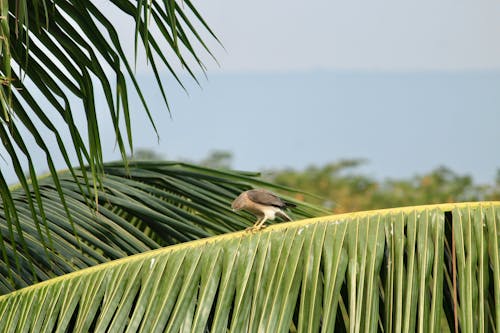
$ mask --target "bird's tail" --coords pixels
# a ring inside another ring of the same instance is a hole
[[[277,215],[284,219],[284,220],[289,221],[293,221],[284,211],[281,211],[277,212]]]

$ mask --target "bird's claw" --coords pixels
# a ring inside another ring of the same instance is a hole
[[[252,226],[247,228],[246,227],[245,231],[254,233],[255,232],[256,232],[262,229],[266,228],[266,226],[264,225],[259,226],[255,225]]]

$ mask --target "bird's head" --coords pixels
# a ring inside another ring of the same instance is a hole
[[[231,207],[233,211],[238,211],[242,209],[243,209],[245,202],[244,196],[240,195],[232,202]]]

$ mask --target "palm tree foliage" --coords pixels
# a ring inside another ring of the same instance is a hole
[[[97,266],[38,284],[0,297],[0,330],[9,331],[136,332],[177,331],[247,332],[328,332],[337,331],[432,332],[460,330],[464,332],[490,332],[500,330],[500,202],[412,207],[329,216],[272,226],[258,233],[238,232],[163,248]]]
[[[62,212],[70,212],[62,184],[55,167],[55,158],[62,158],[80,191],[92,188],[96,195],[104,168],[99,124],[106,112],[111,120],[117,146],[126,164],[127,149],[131,151],[133,146],[129,96],[137,97],[155,130],[151,112],[129,60],[130,53],[123,49],[120,38],[135,38],[135,55],[142,49],[155,77],[167,109],[167,98],[160,74],[167,72],[179,80],[173,66],[176,61],[196,80],[191,63],[204,70],[203,64],[195,51],[195,45],[210,54],[197,29],[201,29],[215,37],[189,0],[183,0],[181,5],[174,1],[111,0],[105,4],[111,6],[135,27],[135,36],[120,36],[107,12],[95,5],[100,2],[84,0],[2,0],[0,7],[0,81],[0,103],[2,107],[0,114],[0,155],[16,173],[28,204],[25,211],[19,212],[15,202],[18,193],[11,193],[4,172],[0,171],[0,190],[5,222],[1,227],[8,228],[11,238],[16,229],[25,253],[27,249],[20,222],[28,214],[35,220],[49,214],[44,206],[36,176],[43,166],[35,165],[35,155],[42,153],[46,160],[46,167],[51,173],[55,190],[53,200],[62,202]],[[39,239],[44,243],[52,241],[40,225],[36,224]],[[97,95],[103,95],[106,106],[97,108]],[[79,171],[72,166],[75,161]],[[70,221],[75,219],[68,215]]]
[[[112,21],[91,0],[4,0],[0,2],[0,81],[0,135],[3,159],[6,155],[21,184],[11,189],[0,169],[0,294],[0,332],[170,331],[258,331],[273,332],[296,331],[342,331],[427,332],[459,330],[464,332],[500,330],[500,203],[490,203],[416,207],[323,217],[273,226],[259,233],[230,233],[252,224],[250,215],[229,212],[229,203],[240,191],[256,186],[273,187],[258,180],[256,174],[228,171],[217,171],[185,164],[162,162],[127,164],[126,150],[133,147],[129,97],[132,92],[140,98],[147,117],[153,118]],[[195,25],[214,36],[189,0],[108,1],[136,27],[134,53],[143,48],[166,106],[168,100],[159,74],[165,69],[179,81],[171,60],[177,61],[194,77],[190,62],[204,69],[192,41],[210,54]],[[109,114],[123,163],[104,164],[98,118],[105,111]],[[43,152],[51,176],[37,180],[33,152]],[[297,219],[321,215],[322,210],[301,203],[293,213]],[[60,174],[56,171],[53,148],[49,148],[48,135],[69,168]],[[97,109],[95,95],[103,94],[107,110]],[[76,120],[84,113],[84,127]],[[65,143],[63,133],[69,133],[71,140]],[[171,50],[172,59],[165,55],[165,49]]]
[[[72,173],[65,171],[58,175],[60,190],[64,193],[65,203],[61,202],[53,177],[49,176],[39,180],[37,189],[43,210],[37,209],[34,220],[30,212],[30,203],[35,196],[33,187],[28,197],[22,188],[12,189],[12,199],[15,205],[20,229],[10,228],[4,213],[0,210],[0,293],[5,293],[59,275],[160,247],[243,229],[251,225],[253,218],[250,214],[232,212],[230,206],[232,200],[241,192],[253,186],[273,186],[257,179],[258,174],[230,171],[219,171],[183,163],[150,161],[146,162],[131,162],[127,169],[122,163],[107,163],[103,165],[104,174],[94,202],[94,192],[85,187],[78,186],[74,176],[80,181],[84,172],[76,170]],[[297,202],[298,207],[292,212],[296,219],[325,214],[322,210]],[[0,206],[6,207],[1,201]]]

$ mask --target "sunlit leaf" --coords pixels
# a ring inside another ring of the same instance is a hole
[[[81,171],[75,170],[73,175],[68,171],[58,173],[58,186],[50,175],[37,181],[37,187],[29,186],[29,196],[24,187],[2,192],[7,194],[12,193],[12,200],[15,206],[0,212],[0,244],[3,254],[0,260],[0,292],[4,293],[52,277],[90,266],[160,247],[243,229],[253,224],[255,218],[247,213],[234,213],[231,209],[231,202],[242,191],[255,186],[274,187],[258,179],[257,174],[229,171],[220,171],[187,164],[160,161],[156,162],[132,162],[127,168],[121,163],[108,163],[103,166],[104,176],[94,201],[94,192],[85,187],[78,186],[74,179],[84,182]],[[291,214],[295,219],[317,216],[325,213],[320,209],[299,202]],[[5,219],[8,213],[16,214],[21,229],[11,228]],[[40,199],[43,210],[33,208],[32,200],[36,197]],[[63,193],[65,200],[61,202],[59,191]],[[68,212],[72,219],[73,225],[67,219]],[[50,235],[50,243],[45,239],[46,235]],[[40,230],[40,226],[42,219],[44,230]]]
[[[40,283],[0,297],[0,331],[36,330],[42,332],[57,330],[77,332],[96,331],[124,331],[128,332],[161,331],[245,331],[258,332],[321,331],[356,332],[376,331],[391,332],[450,332],[454,330],[454,319],[444,315],[443,307],[453,307],[451,285],[443,283],[444,273],[449,274],[449,256],[445,254],[444,239],[455,228],[458,267],[464,263],[457,273],[460,292],[458,307],[460,331],[498,331],[498,299],[494,298],[500,287],[500,280],[494,278],[499,272],[498,222],[500,214],[500,202],[484,203],[451,204],[402,208],[328,216],[274,225],[258,232],[236,232],[162,248],[96,266]],[[485,245],[481,261],[472,246]],[[473,291],[485,285],[481,280],[489,281],[485,292]],[[472,293],[473,301],[465,298]],[[477,236],[480,229],[485,237]],[[485,264],[490,269],[481,270]],[[474,326],[482,321],[484,326]]]

